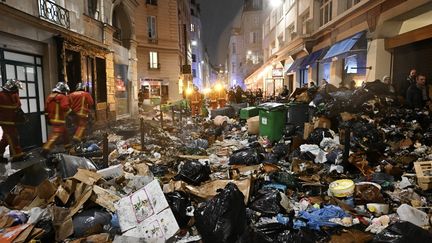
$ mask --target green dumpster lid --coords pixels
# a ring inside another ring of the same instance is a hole
[[[265,103],[258,106],[259,109],[270,111],[273,110],[281,109],[285,109],[285,105],[281,103],[273,103],[269,102],[271,103]]]

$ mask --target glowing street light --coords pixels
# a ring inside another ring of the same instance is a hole
[[[271,7],[276,8],[280,6],[283,2],[282,0],[270,0],[270,3]]]
[[[194,92],[192,91],[194,91],[192,87],[188,87],[186,90],[186,95],[189,96]]]

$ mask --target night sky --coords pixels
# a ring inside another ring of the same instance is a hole
[[[211,63],[216,65],[224,61],[223,59],[226,54],[226,51],[229,39],[229,35],[231,27],[231,23],[239,12],[243,3],[243,0],[199,0],[201,8],[202,33],[204,44],[208,50]]]

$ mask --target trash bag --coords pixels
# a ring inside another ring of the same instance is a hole
[[[329,129],[322,128],[318,128],[312,131],[312,132],[307,139],[306,143],[309,144],[313,144],[320,145],[320,144],[324,137],[333,138],[333,137],[329,131]]]
[[[254,231],[255,231],[257,235],[255,241],[256,242],[265,242],[272,243],[276,241],[276,243],[280,234],[287,233],[289,232],[289,228],[287,226],[280,223],[265,223],[267,224],[262,224],[258,226],[254,227]]]
[[[380,189],[373,185],[369,184],[364,184],[362,185],[357,185],[355,188],[355,198],[356,202],[358,205],[362,205],[368,203],[384,203],[385,201]]]
[[[186,215],[188,207],[192,205],[190,199],[186,193],[181,191],[175,191],[165,194],[165,196],[175,217],[177,222],[180,227],[181,228],[185,228],[187,225],[191,217]]]
[[[280,143],[276,145],[275,145],[272,150],[273,154],[279,159],[285,158],[289,152],[289,146],[284,144],[285,143]]]
[[[186,183],[198,186],[202,182],[206,181],[210,179],[209,175],[211,174],[211,170],[209,165],[207,163],[204,165],[201,163],[197,161],[186,161],[180,168],[180,169],[179,173],[172,179],[177,180],[181,180],[186,182]]]
[[[284,213],[284,210],[280,204],[281,200],[282,199],[279,191],[274,189],[269,188],[265,188],[263,189],[258,191],[257,195],[255,197],[252,201],[250,208],[263,214],[271,216],[272,215],[276,215],[280,213]]]
[[[209,144],[208,145],[208,141],[204,139],[196,139],[192,141],[185,146],[189,149],[207,149]]]
[[[162,177],[166,175],[169,171],[169,168],[167,166],[163,165],[152,165],[154,166],[150,166],[150,170],[156,178],[157,177]]]
[[[432,234],[429,232],[409,222],[398,222],[383,230],[383,231],[375,236],[372,242],[375,243],[396,243],[417,242],[432,242]]]
[[[296,177],[293,175],[287,172],[282,171],[276,172],[275,172],[269,175],[271,180],[285,185],[289,188],[293,189],[298,187],[299,185]]]
[[[196,222],[195,224],[204,241],[209,243],[236,242],[242,235],[246,228],[246,208],[244,202],[244,196],[234,183],[229,183],[224,189],[220,191],[218,195],[200,205],[195,211],[194,215]]]
[[[43,231],[42,235],[38,236],[37,239],[40,242],[55,242],[55,231],[52,220],[48,219],[44,220],[42,220],[35,224],[35,228],[39,228],[44,230]]]
[[[78,168],[85,169],[93,171],[97,171],[97,168],[93,162],[86,158],[73,156],[65,154],[58,154],[57,159],[58,163],[57,168],[60,173],[60,174],[63,179],[68,178],[73,176],[78,172]]]
[[[382,141],[382,137],[381,135],[375,126],[367,122],[368,121],[360,120],[362,121],[357,121],[352,123],[351,130],[352,132],[351,143],[358,147],[370,149],[375,149],[380,148],[383,146],[378,146]]]
[[[229,160],[229,164],[232,165],[255,165],[260,164],[263,159],[264,159],[262,154],[258,152],[258,150],[254,148],[245,148],[238,150],[234,151]]]
[[[73,217],[73,221],[74,235],[76,237],[82,237],[90,235],[104,232],[104,226],[109,226],[111,221],[111,216],[108,212],[98,209],[90,209],[79,213]]]

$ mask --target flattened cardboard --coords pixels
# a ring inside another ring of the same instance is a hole
[[[91,198],[92,201],[108,210],[108,211],[115,212],[115,208],[114,203],[120,200],[121,198],[113,193],[98,186],[94,186],[93,189],[94,194]]]
[[[102,178],[102,175],[99,174],[95,172],[83,169],[78,169],[78,172],[72,177],[75,179],[88,185],[93,185]]]
[[[201,198],[205,199],[209,199],[217,195],[217,190],[219,189],[223,189],[227,184],[231,182],[237,185],[237,186],[242,193],[243,193],[245,202],[247,204],[249,197],[250,193],[249,195],[251,184],[251,179],[247,179],[239,181],[229,180],[215,180],[197,187],[189,185],[186,185],[186,190],[192,194]]]

